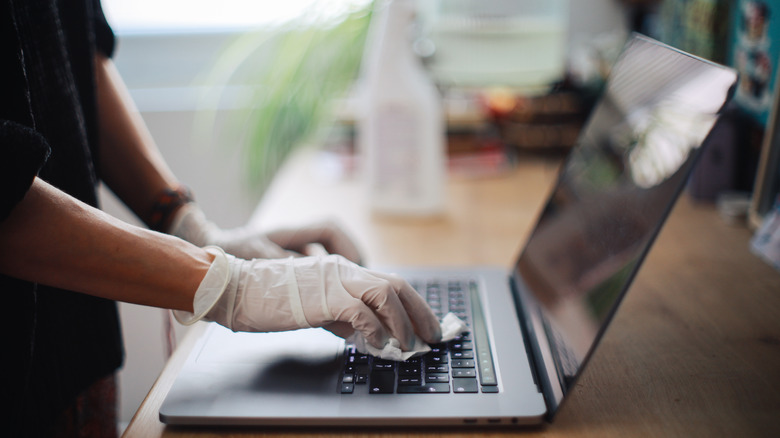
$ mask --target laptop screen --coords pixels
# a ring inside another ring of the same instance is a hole
[[[530,238],[515,267],[515,276],[520,277],[532,302],[531,311],[537,312],[548,342],[562,396],[572,384],[602,333],[687,179],[696,154],[729,96],[737,75],[731,70],[693,57],[637,35],[631,39],[614,66],[600,101],[563,167],[561,174]]]

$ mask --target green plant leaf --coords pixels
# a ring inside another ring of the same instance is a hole
[[[259,191],[264,191],[274,174],[290,151],[301,145],[314,140],[329,117],[333,100],[343,96],[352,85],[358,74],[370,18],[371,2],[338,15],[323,18],[316,13],[305,15],[278,28],[249,33],[241,36],[227,46],[207,80],[212,88],[202,101],[209,108],[217,108],[227,89],[239,89],[241,96],[235,105],[245,110],[230,120],[228,129],[243,138],[248,182]],[[196,124],[197,138],[206,138],[213,133],[217,124],[216,110],[206,110],[200,115]]]

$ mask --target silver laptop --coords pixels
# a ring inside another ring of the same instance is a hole
[[[601,98],[565,164],[528,241],[509,272],[505,268],[393,269],[407,278],[441,316],[452,311],[468,322],[468,330],[451,342],[432,346],[433,352],[406,362],[388,362],[360,354],[339,338],[320,328],[267,334],[234,333],[212,323],[192,351],[159,411],[162,422],[177,425],[514,425],[535,424],[552,419],[582,371],[681,190],[698,153],[737,81],[734,71],[694,57],[637,34],[630,39],[613,68]]]

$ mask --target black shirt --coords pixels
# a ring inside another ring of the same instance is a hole
[[[98,52],[111,56],[114,46],[114,36],[104,17],[98,0],[0,0],[0,220],[4,220],[28,190],[35,175],[84,202],[97,207],[97,187],[99,176],[95,167],[98,130],[93,56]],[[0,275],[2,310],[0,328],[4,336],[2,386],[4,406],[12,406],[11,410],[3,410],[3,430],[14,436],[39,435],[46,432],[59,414],[82,391],[95,381],[115,371],[122,364],[123,352],[116,302],[30,283]]]

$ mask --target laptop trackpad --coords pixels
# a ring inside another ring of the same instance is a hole
[[[209,334],[210,339],[205,344],[196,361],[198,367],[204,366],[210,368],[220,363],[219,369],[228,370],[235,378],[240,376],[245,390],[253,392],[310,393],[333,393],[342,364],[340,359],[344,348],[344,341],[326,330],[320,329],[309,329],[275,333],[235,333],[218,326],[212,328]]]

